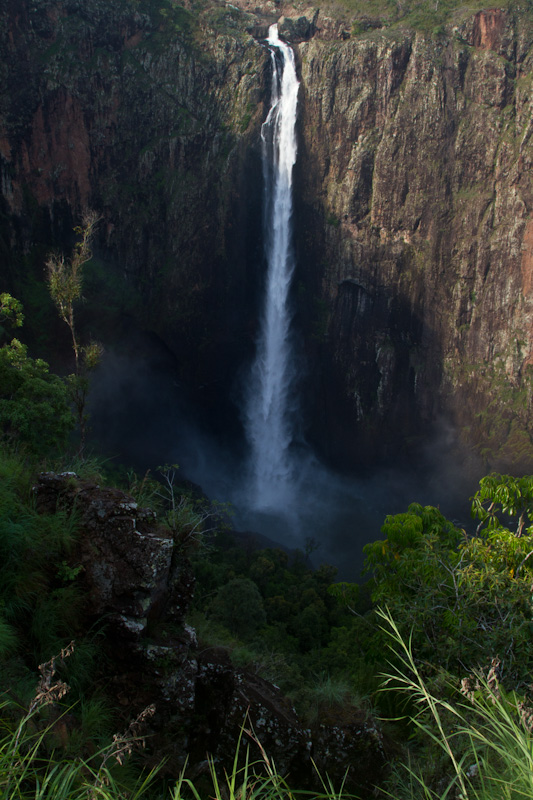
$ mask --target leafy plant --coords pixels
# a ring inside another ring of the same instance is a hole
[[[81,298],[83,282],[83,266],[92,258],[91,243],[99,219],[95,212],[88,212],[83,216],[82,225],[74,228],[79,237],[71,257],[67,259],[62,255],[50,255],[46,263],[49,291],[61,318],[68,325],[71,335],[75,361],[75,372],[67,377],[66,382],[70,398],[76,410],[80,434],[79,456],[83,456],[87,432],[87,417],[85,411],[89,386],[89,373],[96,368],[101,359],[102,349],[98,343],[92,342],[83,347],[76,331],[75,320],[75,305]]]
[[[0,334],[2,330],[1,326],[7,323],[10,327],[21,327],[23,323],[24,317],[22,305],[20,301],[10,295],[9,293],[4,292],[0,294]]]
[[[372,598],[375,603],[387,605],[404,636],[414,624],[413,647],[419,658],[455,672],[459,669],[471,669],[488,663],[494,655],[506,653],[505,678],[515,686],[529,681],[529,672],[533,665],[533,649],[530,643],[533,611],[530,588],[533,574],[530,559],[533,549],[533,538],[524,532],[519,536],[498,523],[497,512],[503,508],[516,517],[518,528],[523,532],[529,506],[527,479],[513,479],[508,476],[494,476],[483,480],[473,503],[473,512],[481,517],[481,529],[476,536],[468,536],[443,517],[437,509],[412,504],[407,513],[388,517],[382,529],[387,538],[365,546],[367,568],[373,572]],[[375,632],[377,650],[381,634]]]
[[[203,499],[195,500],[189,496],[177,482],[177,472],[179,468],[177,464],[157,467],[157,471],[160,476],[160,483],[148,481],[148,474],[142,481],[141,490],[151,485],[154,499],[158,500],[162,505],[165,513],[164,520],[173,533],[175,542],[183,547],[189,548],[193,545],[197,546],[205,543],[207,536],[222,527],[222,514],[228,510],[223,506]]]
[[[18,339],[13,339],[10,344],[0,348],[0,436],[14,448],[26,448],[30,453],[42,457],[55,453],[66,444],[67,438],[73,426],[73,419],[70,411],[67,390],[59,377],[49,373],[48,364],[41,359],[32,359],[27,354],[27,349]]]
[[[506,517],[505,521],[507,525],[513,524],[513,518],[516,518],[514,534],[519,538],[524,532],[527,524],[527,533],[533,533],[531,529],[533,521],[533,476],[527,475],[520,478],[508,475],[494,473],[481,479],[479,490],[473,498],[472,509],[472,515],[480,520],[477,533],[483,529],[494,530],[504,527],[501,520],[502,513]]]

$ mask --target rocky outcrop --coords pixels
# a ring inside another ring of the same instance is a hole
[[[45,473],[40,476],[39,484],[35,488],[37,510],[41,512],[55,511],[58,506],[77,515],[83,534],[79,542],[77,559],[83,570],[88,615],[96,618],[104,616],[118,638],[138,642],[161,617],[182,623],[193,594],[194,581],[188,559],[174,559],[175,544],[170,529],[158,523],[155,512],[147,508],[139,508],[133,498],[116,489],[102,488],[93,483],[79,480],[74,473]]]
[[[241,751],[243,759],[248,745],[252,746],[251,760],[261,759],[261,747],[275,764],[279,774],[289,775],[293,785],[313,787],[317,780],[311,759],[340,786],[347,772],[347,788],[368,788],[378,782],[385,761],[381,732],[363,711],[345,718],[322,720],[314,732],[306,728],[279,689],[256,674],[233,667],[227,649],[207,647],[198,642],[196,633],[186,622],[194,584],[189,561],[180,543],[150,509],[138,507],[133,498],[120,491],[79,479],[74,473],[42,473],[34,489],[37,510],[43,514],[58,509],[75,516],[78,526],[73,575],[84,592],[87,628],[103,623],[107,645],[105,679],[129,719],[134,719],[149,706],[151,715],[148,721],[150,748],[157,760],[166,759],[165,771],[176,779],[187,764],[188,774],[195,777],[209,772],[209,755],[220,770],[231,769],[243,727],[246,732]]]
[[[280,37],[293,44],[299,43],[310,39],[316,34],[319,13],[318,9],[311,9],[308,13],[298,17],[282,16],[278,21],[278,32]]]

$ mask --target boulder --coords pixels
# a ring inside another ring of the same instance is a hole
[[[194,581],[188,560],[184,558],[173,563],[174,545],[171,530],[158,522],[154,510],[137,506],[134,498],[117,489],[101,487],[93,482],[79,480],[74,473],[43,473],[34,489],[37,509],[41,511],[51,511],[59,507],[78,516],[80,532],[76,557],[82,567],[87,599],[87,615],[94,617],[106,616],[106,621],[121,638],[137,641],[146,633],[147,625],[165,614],[180,622],[188,609],[192,595]]]
[[[279,36],[288,42],[294,44],[309,40],[313,37],[316,31],[316,24],[319,13],[319,9],[311,9],[306,14],[296,17],[282,16],[278,21],[278,30]]]

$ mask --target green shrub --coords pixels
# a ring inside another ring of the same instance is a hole
[[[375,603],[388,605],[403,636],[413,627],[413,649],[419,659],[456,673],[488,664],[494,655],[506,653],[505,680],[514,686],[528,683],[533,664],[531,587],[533,572],[530,556],[533,549],[533,527],[525,527],[533,502],[532,479],[512,479],[507,476],[493,476],[482,481],[480,490],[474,499],[473,510],[482,520],[476,536],[469,536],[451,523],[435,508],[412,504],[407,513],[387,517],[382,530],[387,538],[365,546],[367,568],[373,572],[373,599]],[[513,530],[503,526],[498,518],[506,515]],[[375,634],[379,651],[380,633]]]
[[[50,373],[47,363],[40,359],[33,359],[28,356],[26,347],[14,338],[11,343],[0,348],[0,436],[9,443],[17,447],[23,447],[36,456],[45,457],[65,447],[69,434],[73,427],[73,419],[66,387],[59,377]]]
[[[212,615],[235,635],[245,638],[253,636],[260,627],[265,624],[266,616],[262,599],[256,584],[248,578],[235,578],[219,589],[212,606]]]

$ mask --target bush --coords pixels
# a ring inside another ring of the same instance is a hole
[[[238,637],[247,638],[252,636],[266,621],[266,616],[261,596],[255,583],[247,578],[235,578],[219,589],[212,607],[212,616]]]
[[[413,628],[413,649],[417,657],[454,673],[487,665],[495,655],[505,655],[505,681],[515,687],[528,684],[533,667],[531,586],[533,574],[530,556],[533,549],[533,527],[525,527],[533,501],[520,494],[520,503],[512,497],[513,481],[506,476],[492,476],[491,480],[484,479],[473,503],[473,511],[481,520],[477,535],[470,536],[445,519],[437,509],[412,503],[407,513],[388,517],[382,529],[387,538],[365,546],[367,568],[374,573],[373,601],[389,607],[399,629],[405,637]],[[497,515],[500,508],[516,531],[503,526]],[[520,487],[529,483],[521,479]]]
[[[11,343],[0,348],[0,434],[3,439],[19,449],[21,445],[32,454],[41,457],[47,456],[65,446],[74,423],[66,387],[59,377],[49,373],[48,364],[41,359],[33,359],[28,356],[26,347],[14,338]]]

